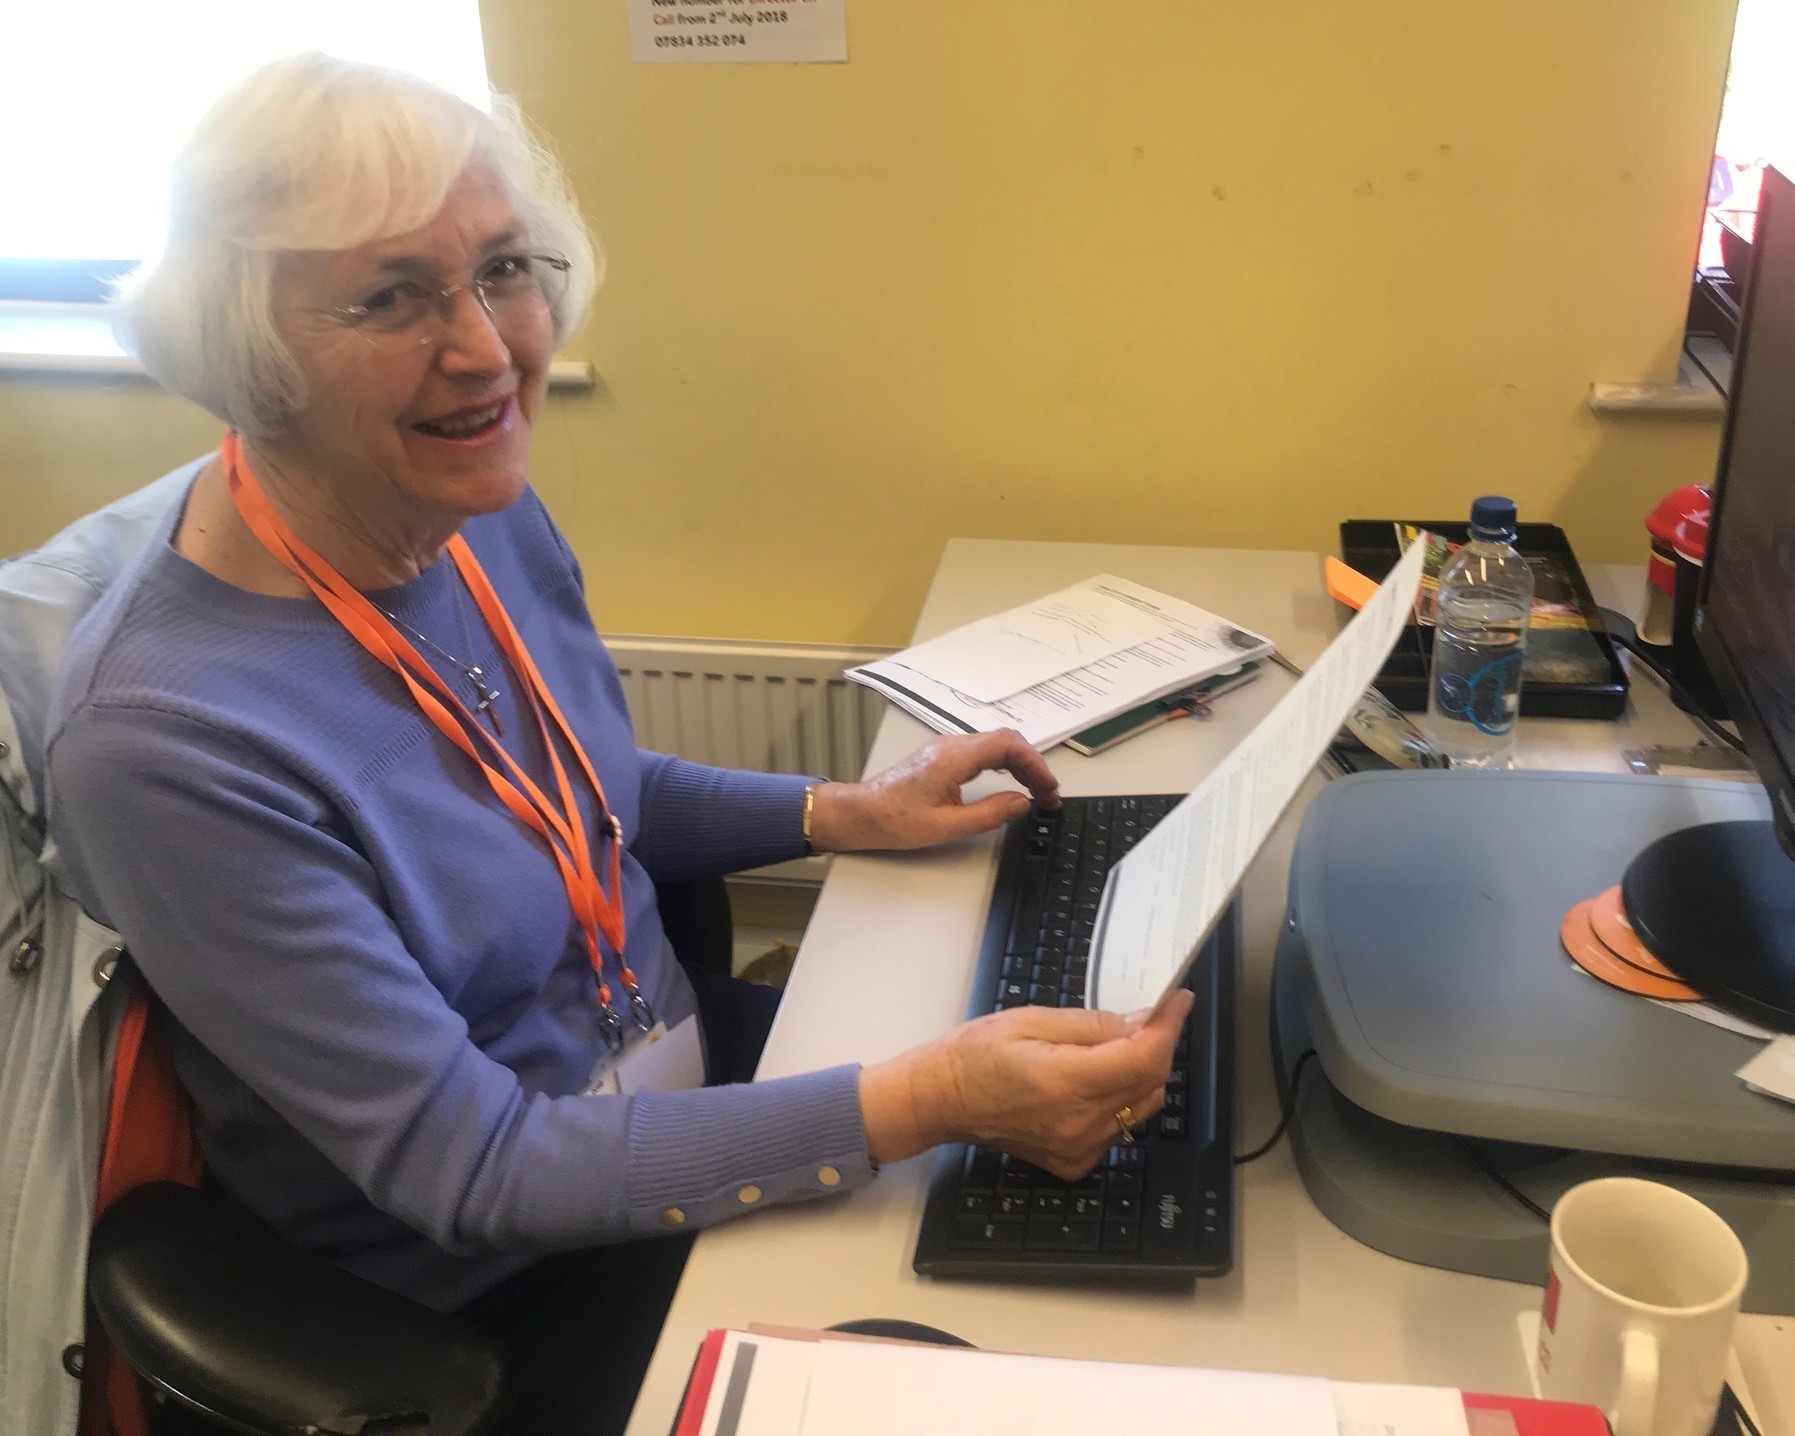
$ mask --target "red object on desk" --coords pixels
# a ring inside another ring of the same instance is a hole
[[[1465,1393],[1462,1399],[1468,1414],[1480,1411],[1506,1412],[1514,1418],[1517,1436],[1610,1436],[1610,1428],[1603,1413],[1594,1406],[1532,1399],[1490,1396]]]
[[[720,1356],[721,1348],[726,1333],[725,1329],[712,1329],[701,1344],[684,1392],[672,1436],[695,1436],[700,1431]]]
[[[1595,1407],[1569,1403],[1463,1393],[1462,1400],[1472,1424],[1472,1436],[1478,1436],[1475,1412],[1505,1413],[1513,1419],[1513,1436],[1612,1436],[1604,1415]],[[715,1329],[708,1333],[700,1345],[671,1436],[698,1436],[714,1385],[726,1329]]]

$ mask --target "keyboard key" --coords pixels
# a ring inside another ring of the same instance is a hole
[[[1107,1200],[1107,1211],[1110,1219],[1134,1221],[1139,1219],[1140,1212],[1140,1199],[1138,1193],[1131,1195],[1118,1194],[1113,1190]]]
[[[1002,1155],[987,1148],[969,1148],[961,1179],[962,1192],[992,1195],[996,1192],[998,1178],[1002,1168]]]
[[[1099,1249],[1101,1229],[1100,1225],[1037,1219],[1028,1222],[1023,1248],[1031,1251],[1094,1252]]]
[[[1006,1164],[998,1176],[997,1189],[999,1193],[1020,1193],[1026,1195],[1031,1187],[1029,1172],[1020,1165],[1006,1159]]]
[[[1064,1192],[1046,1190],[1033,1193],[1031,1215],[1035,1218],[1046,1218],[1061,1219],[1066,1215],[1067,1198]]]
[[[1133,1252],[1140,1248],[1140,1230],[1137,1222],[1129,1221],[1109,1221],[1102,1225],[1101,1249],[1106,1252]]]
[[[1024,872],[1020,882],[1006,950],[1012,951],[1024,948],[1032,948],[1039,921],[1038,910],[1046,883],[1045,874],[1038,872]]]
[[[1028,1217],[1034,1199],[1029,1193],[1003,1193],[996,1198],[992,1213],[995,1217],[1020,1219]]]
[[[1105,1204],[1102,1196],[1073,1196],[1065,1205],[1065,1217],[1070,1222],[1094,1222],[1102,1220]]]
[[[950,1244],[956,1248],[992,1251],[1020,1251],[1024,1245],[1025,1223],[1018,1221],[1001,1221],[970,1218],[956,1218],[950,1236]]]
[[[1139,1171],[1115,1170],[1109,1173],[1107,1179],[1107,1191],[1112,1198],[1138,1199],[1142,1191],[1143,1179]]]
[[[979,1192],[969,1192],[962,1190],[957,1210],[960,1217],[975,1217],[981,1220],[991,1216],[993,1207],[993,1198],[990,1194]]]

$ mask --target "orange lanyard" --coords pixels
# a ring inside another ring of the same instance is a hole
[[[609,809],[602,785],[478,560],[459,533],[450,539],[447,550],[526,696],[554,774],[560,804],[553,803],[384,614],[299,537],[273,507],[249,466],[234,430],[222,444],[228,489],[241,516],[268,553],[303,581],[345,629],[368,652],[400,677],[424,716],[479,767],[489,786],[505,807],[541,837],[558,868],[585,941],[598,986],[606,1041],[614,1046],[621,1039],[622,1024],[612,1009],[600,936],[614,951],[635,1024],[647,1031],[655,1018],[624,958],[626,924],[621,872],[622,826]],[[567,771],[550,731],[551,719],[593,793],[599,827],[609,837],[608,886],[601,882]],[[503,772],[482,756],[482,746],[503,763]]]

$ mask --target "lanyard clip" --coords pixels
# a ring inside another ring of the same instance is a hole
[[[608,1050],[614,1052],[620,1050],[624,1043],[623,1024],[614,1011],[608,1005],[601,1008],[600,1034]]]
[[[631,988],[629,1002],[632,1019],[639,1030],[644,1033],[651,1033],[657,1021],[653,1008],[637,989]]]

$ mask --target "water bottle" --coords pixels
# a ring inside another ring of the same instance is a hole
[[[1516,504],[1508,498],[1487,496],[1473,502],[1469,541],[1452,556],[1440,574],[1436,607],[1428,708],[1429,734],[1459,768],[1505,768],[1512,767],[1526,636],[1531,615],[1534,584],[1531,569],[1515,549]]]

